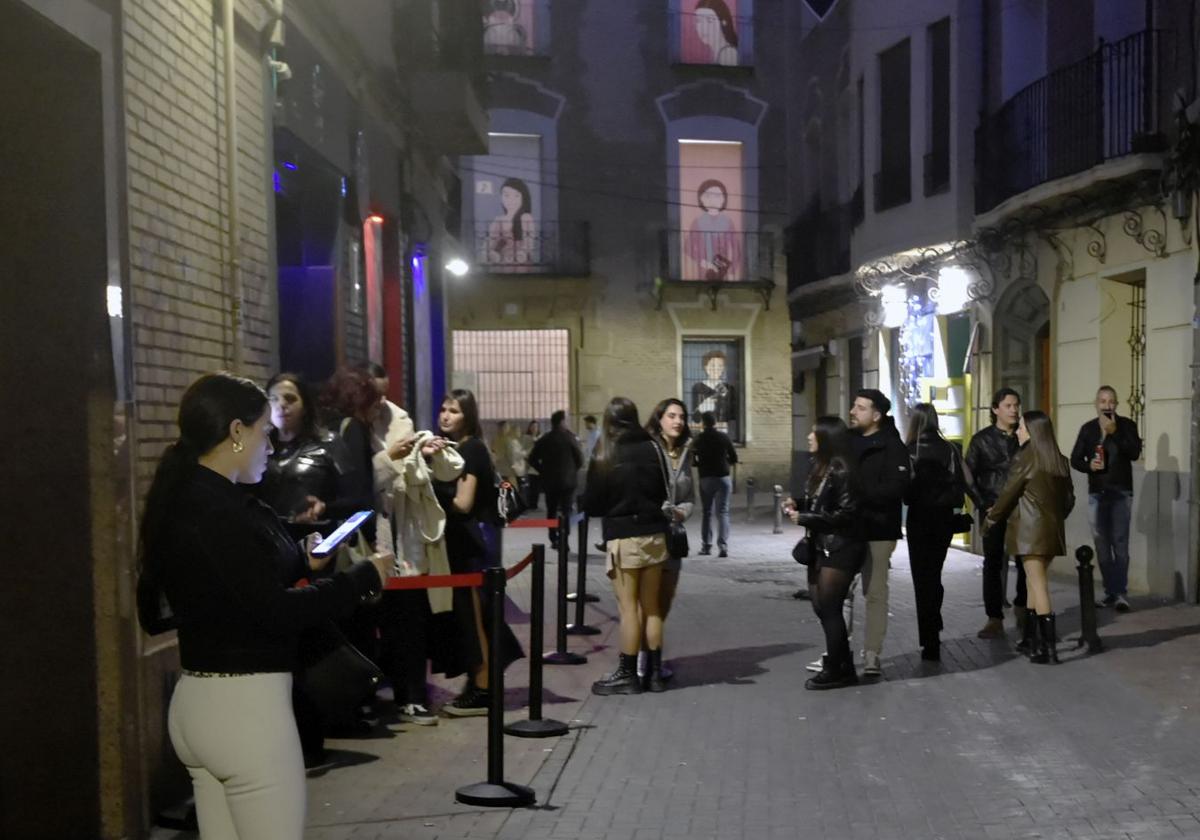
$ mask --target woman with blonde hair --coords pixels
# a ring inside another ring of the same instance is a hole
[[[1008,553],[1021,556],[1027,579],[1029,606],[1036,612],[1036,621],[1027,621],[1024,630],[1032,663],[1059,662],[1056,650],[1056,617],[1053,613],[1047,579],[1048,566],[1054,557],[1066,554],[1065,521],[1074,505],[1074,494],[1067,459],[1058,448],[1052,421],[1042,411],[1028,411],[1023,414],[1016,434],[1021,447],[1010,469],[1007,481],[996,502],[986,516],[985,531],[1008,517],[1006,536]]]

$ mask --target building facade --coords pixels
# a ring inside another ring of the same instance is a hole
[[[602,413],[611,396],[630,396],[645,416],[663,397],[681,397],[695,421],[707,410],[742,449],[740,475],[764,486],[785,479],[791,442],[789,328],[782,287],[786,272],[781,239],[787,209],[785,97],[788,36],[796,5],[775,0],[576,3],[537,0],[522,4],[484,3],[484,42],[490,74],[489,152],[461,161],[464,256],[472,270],[448,288],[453,380],[478,392],[485,419],[526,422],[565,408],[575,417]]]
[[[449,155],[486,150],[479,14],[436,14],[433,1],[346,0],[333,14],[328,4],[298,0],[224,0],[214,3],[131,0],[5,0],[0,6],[5,110],[15,115],[2,148],[4,248],[9,269],[1,286],[5,376],[18,387],[3,427],[12,442],[2,461],[13,491],[6,497],[19,563],[0,595],[5,634],[2,742],[17,760],[0,766],[0,835],[8,837],[144,837],[159,809],[186,796],[188,781],[165,736],[165,708],[179,668],[175,636],[143,637],[134,612],[138,508],[160,453],[176,436],[175,413],[182,390],[201,373],[225,367],[261,382],[284,366],[321,378],[335,366],[369,359],[390,365],[398,402],[429,406],[440,383],[441,275],[420,273],[447,248]],[[426,19],[418,45],[403,41],[413,19]]]
[[[1193,284],[1197,254],[1189,198],[1196,179],[1174,188],[1188,154],[1179,146],[1195,122],[1196,63],[1191,51],[1192,2],[936,3],[905,4],[903,16],[888,4],[843,0],[824,21],[811,20],[798,61],[807,77],[792,125],[835,125],[835,143],[791,144],[805,150],[793,229],[789,299],[797,341],[792,357],[796,374],[807,371],[817,386],[795,401],[798,433],[816,412],[842,413],[854,389],[873,385],[893,395],[902,427],[906,406],[929,399],[939,408],[948,437],[962,441],[989,422],[990,393],[1003,385],[1020,390],[1025,407],[1050,412],[1063,450],[1068,453],[1102,383],[1118,389],[1121,413],[1138,421],[1146,451],[1136,468],[1131,583],[1134,590],[1195,599],[1198,580],[1194,479]],[[1090,543],[1085,504],[1079,504],[1067,525],[1072,545]],[[844,161],[835,156],[841,146],[861,150]],[[1077,495],[1086,499],[1085,476],[1075,475]]]

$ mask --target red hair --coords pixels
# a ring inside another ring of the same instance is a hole
[[[365,422],[369,409],[379,401],[382,395],[371,376],[363,370],[342,367],[338,370],[328,382],[325,395],[328,406],[334,411],[343,416],[354,417]]]

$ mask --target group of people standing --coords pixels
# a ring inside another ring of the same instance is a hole
[[[1140,456],[1141,445],[1134,422],[1116,415],[1116,391],[1104,385],[1096,395],[1097,418],[1082,426],[1070,460],[1059,450],[1051,418],[1041,411],[1021,412],[1020,395],[1009,387],[998,390],[991,403],[993,423],[972,437],[965,457],[941,433],[935,406],[924,402],[912,407],[906,436],[902,439],[889,413],[890,401],[876,389],[859,390],[849,413],[849,425],[832,415],[818,418],[807,440],[812,463],[801,499],[785,499],[784,512],[805,530],[792,555],[807,566],[808,592],[826,638],[826,653],[809,668],[817,672],[805,685],[812,690],[854,685],[859,680],[850,646],[846,606],[852,603],[855,579],[861,579],[866,605],[863,675],[878,676],[886,627],[890,557],[902,532],[902,509],[907,506],[906,531],[922,659],[939,661],[943,594],[941,573],[953,534],[970,529],[971,519],[960,511],[969,496],[978,514],[984,549],[983,594],[987,619],[979,638],[1004,638],[1005,575],[1009,554],[1019,560],[1014,609],[1020,636],[1017,646],[1035,663],[1057,662],[1057,628],[1046,575],[1052,558],[1066,554],[1065,521],[1075,503],[1069,468],[1088,473],[1090,518],[1106,592],[1100,605],[1128,611],[1127,588],[1129,512],[1132,490],[1131,463]]]

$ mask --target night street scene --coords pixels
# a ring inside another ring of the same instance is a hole
[[[0,592],[0,839],[26,840],[1200,840],[1200,0],[0,0],[1,369],[10,394],[0,420],[7,569]]]

